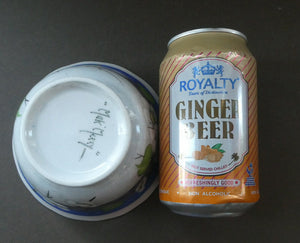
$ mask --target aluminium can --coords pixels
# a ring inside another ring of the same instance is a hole
[[[159,193],[161,202],[176,213],[193,216],[206,217],[239,216],[259,200],[257,112],[257,75],[255,59],[247,47],[247,39],[245,35],[235,30],[220,28],[207,28],[187,31],[172,38],[168,44],[168,51],[160,66],[160,82],[159,86],[160,98],[160,184]]]

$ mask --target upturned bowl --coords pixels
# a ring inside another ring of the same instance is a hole
[[[113,64],[96,62],[81,62],[58,69],[48,75],[38,82],[26,96],[18,110],[14,126],[13,139],[13,151],[16,164],[20,177],[29,190],[41,203],[57,213],[70,218],[82,220],[100,220],[119,216],[131,210],[145,200],[153,191],[157,185],[157,159],[156,154],[158,101],[157,96],[151,87],[143,80],[126,69]]]

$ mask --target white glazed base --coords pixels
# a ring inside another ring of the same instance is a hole
[[[130,119],[122,102],[114,92],[106,86],[99,82],[84,78],[72,78],[59,79],[47,85],[36,93],[27,106],[22,118],[21,127],[21,142],[27,157],[34,168],[47,179],[61,185],[72,186],[84,186],[95,183],[106,177],[119,166],[127,152],[130,144],[131,134],[131,130]],[[98,152],[93,147],[101,148],[101,156],[95,154]],[[69,112],[75,110],[77,112]]]

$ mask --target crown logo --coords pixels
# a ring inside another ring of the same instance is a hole
[[[211,75],[218,74],[222,77],[223,76],[224,68],[222,65],[212,66],[208,61],[207,64],[201,67],[199,66],[197,66],[193,68],[193,74],[195,79],[197,75]]]
[[[201,67],[202,76],[203,75],[214,75],[216,70],[216,68],[207,62],[207,65]]]

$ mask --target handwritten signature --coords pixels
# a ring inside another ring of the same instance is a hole
[[[105,135],[104,134],[106,126],[106,120],[110,118],[111,114],[110,115],[110,110],[104,108],[100,108],[96,111],[91,111],[90,113],[94,115],[95,115],[93,122],[94,125],[96,126],[89,130],[82,130],[78,131],[81,133],[85,133],[87,135],[87,139],[84,141],[78,141],[79,144],[83,146],[83,150],[82,152],[79,160],[81,160],[84,156],[87,150],[87,149],[92,150],[94,150],[94,146],[96,141],[99,136],[101,137]],[[98,155],[99,153],[100,152],[95,153]]]

